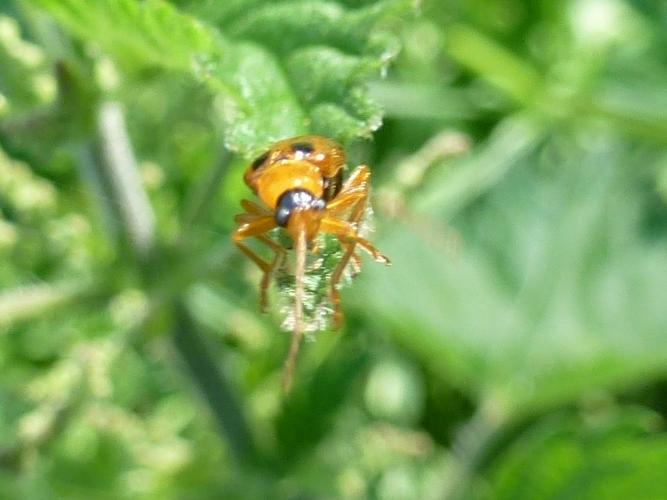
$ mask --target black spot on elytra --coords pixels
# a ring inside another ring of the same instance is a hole
[[[337,196],[340,191],[342,187],[343,179],[343,171],[341,167],[334,177],[324,179],[324,198],[326,201],[330,201]]]
[[[300,153],[303,155],[307,155],[313,152],[315,149],[313,144],[308,142],[296,142],[291,145],[292,153]]]
[[[269,154],[268,152],[265,152],[254,160],[251,165],[252,169],[254,170],[258,169],[261,165],[265,163],[268,158]]]

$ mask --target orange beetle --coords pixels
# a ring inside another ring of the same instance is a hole
[[[293,368],[302,330],[300,323],[306,252],[318,234],[327,233],[336,236],[344,252],[331,276],[329,286],[329,298],[333,308],[333,322],[335,329],[341,325],[340,297],[337,287],[351,258],[358,270],[361,261],[355,251],[357,245],[367,252],[377,261],[388,265],[390,261],[369,242],[359,235],[359,226],[368,202],[370,170],[366,165],[358,166],[344,183],[343,170],[346,163],[346,156],[341,146],[323,137],[311,135],[292,138],[275,143],[264,153],[255,159],[244,174],[244,181],[260,199],[264,206],[247,200],[241,201],[245,212],[234,219],[239,225],[232,237],[238,248],[264,272],[260,287],[260,307],[265,311],[267,304],[267,291],[274,270],[283,264],[286,253],[285,248],[267,236],[268,232],[277,227],[283,228],[296,244],[295,330],[286,366],[286,373]],[[273,261],[267,262],[242,241],[253,236],[274,251]]]

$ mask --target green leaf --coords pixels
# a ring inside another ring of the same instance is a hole
[[[216,36],[215,32],[193,18],[185,16],[168,3],[160,0],[149,0],[145,2],[137,2],[133,0],[98,0],[87,2],[76,0],[36,0],[35,4],[47,10],[71,33],[89,42],[97,44],[126,67],[134,65],[152,65],[169,69],[190,71],[194,69],[198,61],[203,62],[209,58],[219,59],[225,53],[227,48],[223,40]]]
[[[488,494],[482,498],[522,500],[533,500],[563,498],[582,500],[587,499],[612,499],[631,498],[639,500],[649,500],[667,497],[667,484],[662,475],[667,458],[667,435],[647,432],[646,425],[648,414],[634,411],[629,414],[607,417],[600,422],[593,420],[587,423],[571,417],[549,418],[524,433],[497,462],[492,471]]]
[[[235,21],[231,23],[228,30],[230,34],[236,38],[256,40],[266,44],[279,54],[287,54],[304,45],[330,45],[347,52],[358,54],[363,53],[369,43],[369,33],[379,21],[395,14],[402,14],[410,4],[404,0],[380,0],[371,5],[354,10],[349,10],[336,2],[304,0],[281,2],[264,2],[251,10],[247,10]]]
[[[667,345],[664,341],[667,322],[663,304],[667,303],[667,253],[664,246],[645,241],[640,231],[642,184],[634,171],[623,168],[639,161],[611,142],[590,139],[584,144],[552,140],[539,155],[528,149],[518,156],[513,142],[494,139],[473,156],[449,167],[452,175],[433,176],[422,197],[416,194],[410,225],[397,222],[378,231],[385,238],[376,243],[394,262],[390,271],[368,263],[360,281],[349,293],[401,344],[410,348],[446,379],[452,379],[482,400],[492,400],[512,416],[577,398],[589,391],[624,386],[634,381],[657,377],[667,371]],[[561,158],[557,170],[540,171],[537,167],[541,153]],[[454,230],[443,227],[454,214]],[[493,173],[495,168],[505,173],[501,180]]]
[[[540,75],[536,69],[531,66],[529,62],[520,58],[501,46],[495,41],[486,37],[475,30],[463,25],[457,25],[448,27],[446,49],[451,57],[479,74],[497,88],[510,97],[522,103],[529,103],[541,89],[542,84]]]
[[[232,2],[214,16],[221,20],[220,31],[160,0],[137,2],[133,0],[37,0],[37,4],[51,13],[68,31],[87,42],[97,45],[127,71],[154,67],[188,74],[207,87],[213,95],[229,148],[248,157],[277,139],[315,131],[344,141],[369,134],[380,125],[380,111],[366,93],[365,84],[370,77],[380,72],[397,51],[395,39],[383,32],[384,21],[395,19],[410,8],[407,0],[384,0],[356,9],[349,9],[335,2],[257,2],[253,4]]]

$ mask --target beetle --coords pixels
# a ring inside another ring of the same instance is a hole
[[[263,312],[268,307],[267,292],[274,271],[285,261],[286,249],[267,235],[275,228],[281,228],[295,243],[296,257],[295,317],[300,317],[306,250],[316,251],[314,240],[321,233],[336,236],[344,253],[332,272],[328,286],[329,299],[333,308],[333,326],[338,329],[342,322],[339,293],[337,287],[350,260],[357,271],[360,267],[360,259],[355,250],[358,246],[372,256],[375,261],[390,265],[389,259],[383,255],[367,240],[359,234],[359,227],[367,206],[370,189],[370,169],[364,165],[358,166],[344,182],[343,171],[346,164],[346,156],[342,147],[330,139],[314,135],[305,135],[276,142],[250,164],[244,175],[244,181],[262,203],[244,200],[240,203],[245,212],[234,217],[238,225],[232,236],[233,241],[242,253],[264,272],[260,284],[260,306]],[[273,253],[273,259],[268,261],[261,257],[243,241],[252,236],[267,246]],[[299,327],[296,323],[292,346],[298,350]]]

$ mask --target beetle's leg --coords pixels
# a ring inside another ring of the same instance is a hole
[[[258,204],[254,202],[247,200],[242,200],[241,204],[243,208],[246,212],[235,216],[235,221],[240,224],[243,224],[255,221],[259,216],[264,216],[268,217],[272,216],[272,212]]]
[[[267,292],[271,277],[274,269],[281,263],[285,256],[285,252],[282,247],[268,238],[265,233],[277,226],[272,215],[257,215],[245,213],[241,214],[236,217],[237,222],[241,222],[241,224],[233,234],[232,239],[241,252],[251,260],[263,271],[263,275],[260,285],[260,309],[265,312],[268,303],[267,296]],[[265,261],[246,245],[243,240],[250,237],[255,237],[268,246],[273,250],[275,254],[274,259],[270,262]]]
[[[260,205],[252,201],[243,199],[245,200],[241,200],[241,205],[246,212],[257,215],[269,216],[272,215],[272,212]]]
[[[383,255],[369,242],[363,238],[357,235],[356,227],[353,223],[346,221],[329,217],[325,217],[321,222],[320,229],[323,232],[335,235],[342,243],[346,247],[346,251],[332,274],[330,281],[330,299],[334,312],[333,320],[335,328],[339,328],[342,322],[342,314],[340,310],[340,295],[337,289],[337,286],[350,259],[353,255],[356,263],[358,258],[354,253],[355,245],[357,245],[369,253],[377,262],[381,262],[390,265],[389,259]]]
[[[344,251],[342,256],[331,275],[329,286],[330,288],[330,300],[334,309],[333,322],[336,329],[340,328],[342,321],[342,315],[340,309],[340,296],[337,287],[350,261],[352,265],[352,279],[361,271],[361,258],[355,251],[355,243],[346,241],[342,236],[337,236]]]
[[[368,167],[362,165],[357,168],[346,181],[337,196],[327,204],[327,211],[335,215],[341,214],[350,208],[352,211],[349,220],[356,223],[363,214],[366,202],[369,192],[368,180],[370,176],[370,171]]]
[[[329,297],[333,310],[333,325],[334,329],[339,329],[342,324],[342,313],[340,305],[340,293],[337,287],[350,260],[353,259],[354,265],[354,274],[358,273],[360,269],[360,258],[355,252],[354,244],[344,243],[340,237],[341,243],[345,251],[343,255],[338,263],[331,276],[329,286]]]
[[[332,234],[343,239],[347,242],[353,242],[362,248],[378,262],[388,264],[390,263],[388,258],[380,253],[369,241],[357,235],[355,226],[351,223],[343,220],[327,217],[321,221],[320,229],[322,232]]]
[[[370,174],[368,167],[360,165],[346,182],[338,196],[327,205],[327,209],[328,215],[344,219],[356,225],[360,222],[365,210],[369,192],[368,181]],[[361,265],[360,259],[354,251],[355,242],[347,243],[343,238],[339,237],[339,240],[346,251],[342,261],[342,267],[345,267],[351,257],[354,262],[355,274],[359,272]],[[349,212],[347,217],[341,217],[347,210]]]
[[[365,210],[369,192],[368,180],[370,176],[370,171],[367,166],[359,166],[346,181],[340,192],[327,206],[328,216],[343,217],[349,222],[357,226]],[[340,309],[340,297],[337,287],[348,264],[352,259],[353,269],[353,275],[359,274],[361,267],[361,259],[355,251],[356,243],[342,236],[337,235],[344,252],[330,279],[330,297],[334,310],[334,327],[339,328],[342,322],[342,315]]]
[[[274,258],[270,265],[269,270],[265,272],[260,283],[260,310],[265,313],[268,305],[268,290],[274,270],[282,265],[286,256],[286,250],[265,235],[257,236],[257,238],[271,248],[275,254]]]
[[[353,278],[357,276],[361,271],[362,264],[361,259],[358,253],[354,252],[354,247],[352,247],[352,251],[350,254],[350,258],[352,267],[352,271],[351,276]],[[348,248],[351,245],[346,245],[346,251]]]

